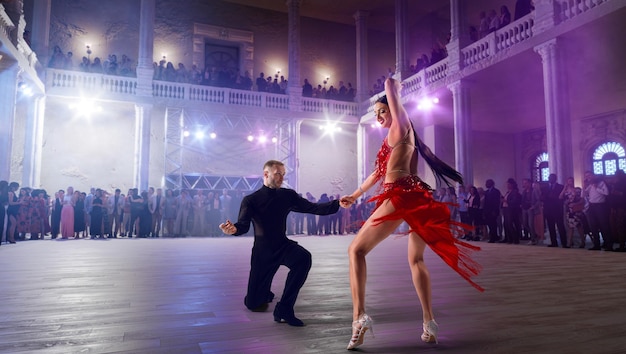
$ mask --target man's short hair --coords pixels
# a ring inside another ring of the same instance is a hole
[[[273,168],[275,166],[284,166],[284,163],[280,161],[276,160],[269,160],[264,164],[263,169],[264,170]]]

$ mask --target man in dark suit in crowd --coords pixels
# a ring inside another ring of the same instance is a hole
[[[564,186],[556,182],[557,178],[557,174],[550,174],[548,180],[548,184],[543,194],[544,198],[544,213],[550,235],[551,243],[548,247],[558,247],[555,225],[558,230],[562,248],[569,248],[567,244],[567,238],[564,223],[564,215],[563,200],[559,198]]]
[[[489,229],[489,243],[494,243],[500,240],[497,233],[497,220],[500,214],[501,196],[501,192],[495,187],[495,183],[492,179],[488,179],[485,183],[485,187],[487,188],[485,192],[485,204],[483,210],[485,221]]]
[[[335,213],[339,210],[339,200],[315,204],[300,196],[292,189],[281,188],[285,172],[285,166],[281,161],[271,160],[265,163],[263,170],[264,185],[260,189],[242,199],[238,220],[234,225],[229,219],[218,226],[227,235],[242,235],[248,231],[252,222],[254,226],[254,245],[252,250],[251,263],[247,294],[244,300],[246,306],[250,311],[261,312],[266,310],[274,295],[270,290],[273,277],[281,265],[288,267],[289,271],[281,300],[276,305],[273,315],[276,322],[286,322],[292,326],[304,326],[303,322],[294,315],[294,307],[298,294],[308,275],[311,265],[311,253],[304,248],[286,237],[286,220],[290,211],[323,215]]]

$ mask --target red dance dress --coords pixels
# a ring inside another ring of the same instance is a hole
[[[439,202],[433,199],[431,187],[419,179],[416,175],[410,174],[391,183],[383,183],[381,193],[368,200],[376,202],[375,211],[385,200],[390,200],[395,209],[392,213],[373,219],[375,225],[387,220],[396,220],[403,219],[409,226],[409,232],[416,232],[438,256],[480,292],[485,290],[471,279],[481,271],[481,266],[469,256],[481,248],[460,240],[456,236],[463,235],[470,226],[451,220],[450,211],[446,203]],[[387,170],[387,163],[393,149],[388,145],[386,137],[377,155],[375,172],[378,180],[384,180]]]

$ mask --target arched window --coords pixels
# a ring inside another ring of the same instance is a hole
[[[595,175],[614,175],[618,168],[619,169],[626,171],[626,152],[623,146],[616,142],[607,142],[597,147],[593,154],[593,170]]]
[[[532,164],[532,180],[542,182],[547,182],[550,172],[549,173],[548,157],[548,153],[544,152],[538,154],[535,158]]]

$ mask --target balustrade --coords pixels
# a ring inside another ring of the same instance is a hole
[[[195,85],[153,80],[152,85],[154,97],[187,101],[227,104],[231,105],[289,110],[290,96],[284,95],[217,87]],[[535,11],[461,49],[461,58],[463,67],[476,65],[502,51],[507,50],[533,37]],[[99,90],[120,95],[136,95],[137,79],[105,75],[53,69],[48,69],[47,86],[52,91],[56,88],[94,90]],[[300,110],[304,112],[329,113],[360,116],[364,109],[370,112],[379,93],[361,105],[355,103],[303,97],[301,99]],[[448,58],[444,58],[403,81],[403,95],[416,93],[428,86],[445,79],[449,75]],[[561,22],[575,17],[605,3],[618,0],[555,0],[555,15]],[[0,5],[0,36],[7,35],[13,26]],[[22,47],[21,52],[35,61],[36,57],[30,48]]]
[[[608,0],[557,0],[556,2],[558,11],[559,13],[558,17],[561,21],[565,21],[573,18],[601,4],[610,1]]]

